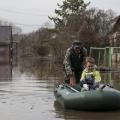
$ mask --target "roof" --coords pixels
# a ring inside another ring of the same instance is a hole
[[[120,31],[120,14],[119,16],[115,18],[115,22],[116,21],[113,27],[112,33],[113,32],[115,32]]]

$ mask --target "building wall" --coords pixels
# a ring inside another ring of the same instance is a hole
[[[110,45],[113,46],[117,47],[115,46],[119,47],[120,45],[120,17],[119,15],[116,21],[114,21],[115,23],[112,30],[110,35],[109,36]]]
[[[12,27],[10,26],[0,26],[0,80],[10,80],[12,77],[12,63],[11,65],[12,61]]]

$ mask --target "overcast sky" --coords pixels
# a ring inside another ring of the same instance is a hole
[[[31,32],[36,30],[42,26],[47,22],[51,20],[48,19],[48,15],[51,16],[55,15],[54,14],[54,9],[57,8],[57,3],[61,3],[62,0],[0,0],[0,20],[3,20],[14,23],[17,26],[21,27],[23,32],[26,33]],[[111,9],[115,11],[119,16],[120,12],[120,0],[84,0],[87,1],[91,1],[91,2],[90,6],[106,10]]]

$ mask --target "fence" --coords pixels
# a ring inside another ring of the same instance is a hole
[[[91,47],[90,50],[90,56],[94,57],[96,61],[96,64],[99,66],[103,66],[111,68],[114,67],[120,68],[120,47],[107,47],[103,48]]]

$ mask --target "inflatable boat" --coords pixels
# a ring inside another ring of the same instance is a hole
[[[55,87],[54,92],[55,97],[57,102],[61,104],[65,109],[69,109],[82,110],[108,110],[119,109],[120,107],[120,91],[113,88],[107,85],[101,85],[101,87],[96,89],[97,90],[83,91],[79,91],[68,85],[64,84],[60,85],[59,85]]]

